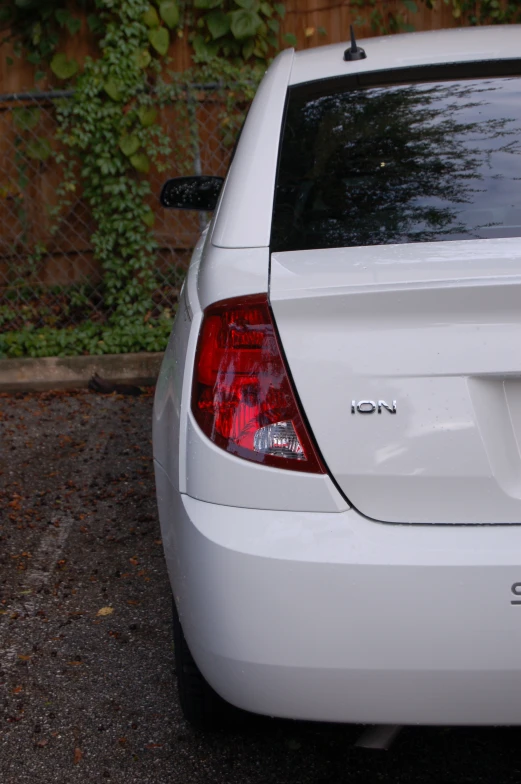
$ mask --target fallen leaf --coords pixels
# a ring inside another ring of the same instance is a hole
[[[30,661],[32,657],[32,655],[23,655],[19,654],[18,658],[23,661]]]
[[[24,688],[20,685],[17,685],[19,686],[14,687],[12,691],[13,694],[17,694],[21,692],[23,689]]]
[[[75,661],[71,661],[67,662],[68,665],[73,666],[82,666],[83,664],[83,662],[82,661],[74,660]]]
[[[137,566],[139,562],[138,558],[136,556],[129,558],[129,561],[132,565]]]
[[[106,616],[110,615],[114,612],[114,608],[110,607],[106,606],[108,607],[103,607],[97,612],[97,616]]]
[[[83,753],[79,747],[76,747],[74,751],[74,756],[73,760],[75,765],[79,763],[82,759]]]
[[[38,741],[37,741],[35,745],[38,747],[42,748],[46,746],[49,742],[48,739],[42,739]]]

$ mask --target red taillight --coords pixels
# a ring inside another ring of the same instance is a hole
[[[326,473],[321,460],[311,441],[299,411],[280,350],[266,295],[255,295],[218,303],[209,307],[205,312],[197,347],[192,400],[192,411],[203,432],[218,446],[243,458],[260,462],[271,466],[317,473]]]

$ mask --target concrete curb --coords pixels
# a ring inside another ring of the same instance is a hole
[[[0,360],[0,391],[39,391],[57,389],[70,389],[86,387],[92,375],[96,373],[108,380],[118,383],[127,383],[141,386],[154,384],[157,378],[163,356],[163,352],[90,356],[8,359]]]

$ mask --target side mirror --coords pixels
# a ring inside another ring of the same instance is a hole
[[[223,178],[214,176],[188,176],[170,179],[164,185],[161,192],[160,199],[162,206],[169,208],[206,211],[213,211],[216,207],[218,199],[224,180]]]

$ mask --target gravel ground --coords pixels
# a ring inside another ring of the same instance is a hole
[[[405,729],[388,753],[353,748],[361,728],[276,721],[252,717],[234,734],[207,735],[194,732],[182,719],[172,678],[174,667],[171,639],[170,596],[156,514],[150,440],[151,392],[135,399],[84,392],[0,395],[0,784],[95,782],[245,784],[407,782],[436,784],[466,782],[521,782],[521,748],[519,729]]]

